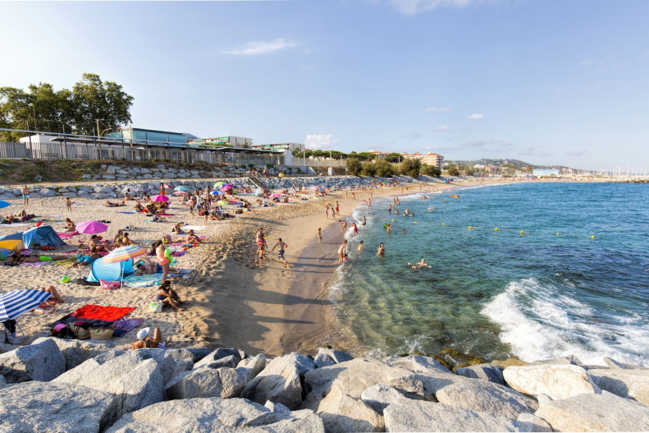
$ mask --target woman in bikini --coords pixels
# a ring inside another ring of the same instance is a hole
[[[340,245],[338,250],[339,264],[343,264],[344,260],[344,255],[346,254],[347,240],[344,240],[342,244]]]
[[[189,233],[187,234],[187,238],[186,242],[189,244],[194,243],[202,244],[203,242],[196,234],[195,236],[194,230],[189,230]]]
[[[76,226],[72,220],[68,218],[66,218],[65,223],[66,221],[67,227],[66,232],[75,232],[76,230]]]

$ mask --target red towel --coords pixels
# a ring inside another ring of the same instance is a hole
[[[85,305],[72,313],[72,317],[108,321],[114,321],[120,319],[137,308],[131,307],[117,307],[109,306]]]

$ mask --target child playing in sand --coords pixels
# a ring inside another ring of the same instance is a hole
[[[285,249],[289,246],[280,238],[279,238],[277,243],[273,248],[271,251],[275,251],[273,250],[278,246],[279,246],[278,255],[278,259],[282,261],[284,264],[286,268],[289,268],[288,264],[285,259],[284,255],[285,253]]]

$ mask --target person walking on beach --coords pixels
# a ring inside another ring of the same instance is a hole
[[[277,244],[275,245],[271,251],[274,251],[275,248],[279,246],[278,255],[278,259],[282,261],[284,264],[286,268],[289,268],[288,264],[285,259],[284,255],[285,253],[285,249],[289,246],[280,238],[279,237]]]
[[[321,229],[322,228],[318,228],[317,236],[318,238],[318,244],[320,244],[322,240]]]
[[[257,251],[257,254],[260,268],[263,267],[263,261],[265,252],[263,246],[261,245],[259,245],[259,247]]]
[[[66,203],[67,211],[70,212],[72,211],[71,205],[72,207],[72,202],[71,202],[69,197],[67,198],[66,199]]]
[[[266,246],[265,237],[264,235],[263,228],[259,228],[256,236],[257,238],[257,242],[258,246],[263,247],[265,250]]]
[[[329,210],[329,206],[327,205],[326,204],[325,211],[326,219],[328,219]]]
[[[344,255],[346,254],[347,240],[344,240],[342,244],[339,247],[338,251],[339,261],[339,265],[344,263]]]
[[[335,211],[339,216],[340,212],[339,209],[339,205],[338,201],[336,201],[335,210]]]
[[[352,223],[353,234],[355,237],[358,233],[358,229],[356,223],[354,223],[356,222]]]
[[[22,190],[23,206],[28,207],[29,203],[29,191],[26,184],[23,188]]]

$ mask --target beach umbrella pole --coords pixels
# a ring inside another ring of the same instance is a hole
[[[26,337],[22,329],[16,320],[16,324],[20,330],[24,338],[25,337]]]

